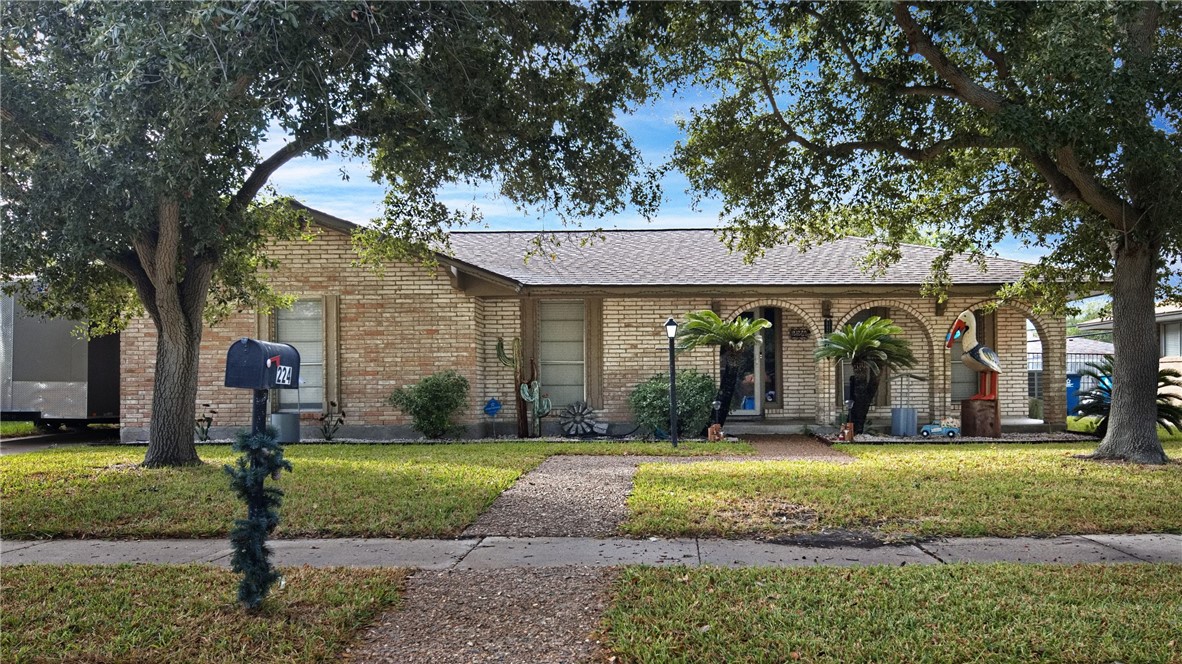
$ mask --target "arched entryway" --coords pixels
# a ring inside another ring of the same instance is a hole
[[[890,300],[879,300],[862,303],[851,308],[836,324],[837,328],[858,323],[872,316],[889,319],[903,330],[902,337],[908,341],[916,361],[914,366],[906,370],[882,372],[878,390],[868,416],[871,425],[878,427],[889,426],[891,407],[907,407],[916,409],[919,423],[936,419],[941,415],[936,396],[938,386],[934,384],[935,368],[942,365],[935,353],[931,324],[923,314],[907,303]],[[845,401],[851,398],[849,391],[850,368],[848,363],[830,363],[831,376],[827,376],[831,389],[828,406],[836,413],[843,412]]]
[[[821,331],[812,317],[797,304],[784,300],[766,299],[746,302],[733,307],[725,316],[728,321],[740,317],[761,317],[771,321],[772,327],[764,331],[761,345],[751,351],[737,379],[731,418],[755,418],[810,423],[816,422],[817,366],[811,355]]]
[[[1065,352],[1065,331],[1062,325],[1054,325],[1020,304],[1008,303],[992,308],[993,300],[983,300],[948,309],[949,325],[961,311],[971,310],[978,325],[978,341],[994,349],[998,354],[1002,367],[998,390],[1000,411],[1003,427],[1011,430],[1029,427],[1058,429],[1064,425],[1066,416],[1066,373],[1068,362]],[[956,346],[949,355],[949,366],[945,375],[948,386],[948,413],[953,417],[959,416],[959,403],[977,392],[976,374],[961,363],[962,347]]]

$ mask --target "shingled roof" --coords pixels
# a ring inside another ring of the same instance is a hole
[[[915,245],[902,246],[902,259],[875,278],[862,271],[858,261],[872,248],[868,240],[849,238],[821,245],[804,252],[789,246],[775,247],[749,265],[740,253],[730,253],[713,229],[680,230],[610,230],[584,247],[579,240],[588,236],[586,232],[558,232],[558,245],[544,244],[545,253],[525,258],[540,235],[536,232],[458,232],[451,235],[452,258],[527,286],[832,286],[862,284],[915,286],[924,282],[940,249]],[[948,270],[955,285],[998,285],[1019,280],[1028,264],[1010,259],[987,258],[985,272],[962,256],[956,258]]]

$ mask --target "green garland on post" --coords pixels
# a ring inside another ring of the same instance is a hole
[[[292,471],[291,463],[284,459],[282,446],[277,442],[276,430],[268,427],[265,432],[254,434],[239,431],[232,450],[243,453],[234,466],[226,465],[224,469],[231,479],[231,487],[247,505],[248,515],[246,519],[237,519],[229,538],[233,549],[232,570],[244,575],[239,587],[238,599],[248,609],[253,610],[264,600],[273,584],[282,578],[270,563],[271,550],[265,541],[279,523],[278,509],[282,503],[283,492],[279,488],[263,486],[268,476],[277,481],[282,470]]]

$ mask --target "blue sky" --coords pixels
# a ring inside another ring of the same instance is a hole
[[[360,224],[378,216],[384,189],[370,179],[370,168],[364,160],[348,160],[334,156],[324,161],[308,157],[292,160],[273,175],[270,183],[279,193],[292,196],[306,205]],[[620,123],[631,135],[647,162],[659,165],[667,160],[675,144],[683,135],[677,126],[677,120],[687,115],[691,107],[700,107],[713,100],[704,93],[691,90],[674,99],[661,98],[620,118]],[[663,180],[664,200],[657,216],[650,222],[634,211],[587,223],[587,228],[709,228],[719,226],[720,203],[706,199],[693,209],[685,178],[674,171]],[[562,227],[554,218],[521,212],[510,202],[497,196],[491,187],[455,186],[441,192],[440,199],[456,209],[478,209],[484,219],[476,228],[498,230],[554,230]],[[1034,262],[1046,252],[1037,248],[1024,247],[1016,238],[1008,238],[993,248],[999,256]],[[286,138],[280,130],[269,133],[259,152],[264,158],[282,146]],[[350,176],[346,182],[341,176],[342,170]]]

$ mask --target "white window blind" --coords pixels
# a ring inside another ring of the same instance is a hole
[[[1161,356],[1177,356],[1182,355],[1182,323],[1174,323],[1161,325]]]
[[[540,376],[542,384],[542,392],[548,394],[555,410],[564,408],[571,403],[585,399],[585,352],[584,335],[585,329],[584,302],[539,302],[540,328],[539,332]]]
[[[276,341],[294,346],[300,354],[300,384],[298,390],[278,389],[277,402],[280,410],[322,411],[324,401],[324,348],[323,301],[315,300],[298,300],[290,309],[276,311]]]

